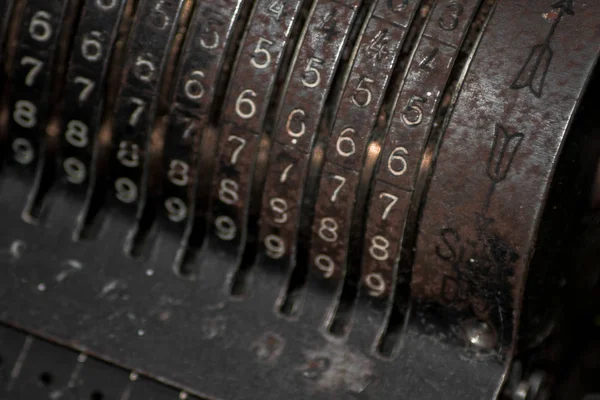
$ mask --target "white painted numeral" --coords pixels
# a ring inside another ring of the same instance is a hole
[[[36,77],[38,76],[44,66],[43,62],[35,58],[28,56],[26,56],[21,59],[21,65],[23,66],[28,65],[32,65],[32,67],[26,76],[25,80],[25,84],[30,87],[34,85]]]
[[[51,22],[51,16],[48,12],[44,11],[37,11],[33,16],[29,26],[29,32],[31,37],[35,40],[43,43],[48,41],[51,37],[53,33]]]
[[[239,145],[235,148],[233,152],[230,160],[231,164],[235,165],[237,162],[240,154],[246,144],[246,140],[245,139],[235,135],[230,135],[232,136],[229,136],[227,141],[230,142],[235,141],[239,142]]]
[[[250,89],[246,89],[240,93],[236,101],[236,105],[235,109],[238,116],[243,119],[249,119],[253,117],[256,113],[256,104],[248,97],[257,98],[257,93]],[[243,107],[246,110],[242,110]]]
[[[380,200],[381,199],[386,198],[391,200],[390,204],[385,208],[382,216],[382,220],[386,220],[390,212],[399,199],[397,196],[387,193],[384,192],[379,195]]]
[[[13,118],[15,122],[24,128],[30,129],[36,126],[37,122],[37,108],[32,102],[25,100],[20,100],[15,103],[15,108],[13,112]]]

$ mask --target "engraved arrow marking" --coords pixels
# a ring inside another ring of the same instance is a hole
[[[508,173],[521,144],[524,138],[522,133],[509,134],[507,129],[500,124],[496,124],[493,143],[490,154],[488,158],[486,172],[492,183],[484,204],[484,214],[488,210],[491,199],[496,185],[506,179]]]
[[[561,21],[564,14],[574,16],[573,0],[560,0],[552,6],[553,10],[558,10],[553,23],[543,43],[533,46],[529,55],[517,76],[512,83],[510,87],[512,89],[519,90],[527,87],[537,98],[541,97],[545,81],[554,53],[551,43],[556,30]]]

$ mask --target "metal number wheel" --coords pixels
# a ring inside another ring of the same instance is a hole
[[[21,0],[0,4],[1,119],[0,222],[0,392],[4,398],[43,398],[52,392],[71,391],[78,398],[331,399],[449,399],[544,398],[553,382],[553,371],[535,372],[565,316],[569,284],[591,274],[572,266],[573,242],[591,196],[599,152],[592,135],[600,123],[593,110],[599,89],[600,5],[596,0],[79,0]],[[52,358],[65,359],[55,368]]]

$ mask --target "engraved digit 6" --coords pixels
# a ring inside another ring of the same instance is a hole
[[[439,26],[444,30],[448,31],[452,31],[456,29],[460,21],[459,18],[464,12],[464,8],[460,2],[456,1],[452,1],[446,6],[445,10],[444,15],[441,16],[438,21]]]
[[[184,89],[186,96],[191,100],[198,100],[202,98],[204,94],[204,87],[202,83],[200,79],[206,78],[205,77],[205,73],[199,70],[195,70],[190,74],[190,78],[185,82]],[[194,77],[198,77],[199,79],[191,79]]]
[[[257,93],[250,89],[246,89],[241,92],[236,101],[236,105],[235,109],[238,116],[243,119],[249,119],[253,117],[256,113],[256,105],[253,100],[244,96],[249,96],[255,98],[257,97]],[[248,110],[243,112],[242,105],[245,105]]]
[[[48,12],[44,11],[38,11],[33,15],[29,28],[29,32],[31,37],[35,40],[39,42],[47,42],[51,37],[53,33],[52,26],[50,22],[51,16]]]
[[[405,156],[408,155],[408,151],[403,147],[401,146],[394,149],[390,155],[387,165],[388,166],[388,170],[392,175],[397,176],[402,176],[407,170],[407,162]],[[394,162],[396,161],[400,162],[400,168],[394,168]]]
[[[356,153],[356,145],[353,139],[343,135],[348,134],[352,134],[357,132],[352,128],[345,128],[341,133],[336,143],[336,149],[339,155],[343,157],[348,157]]]
[[[304,122],[300,120],[300,129],[297,131],[292,130],[292,120],[296,114],[302,117],[306,116],[304,110],[300,109],[293,109],[290,113],[286,122],[286,132],[291,136],[295,138],[301,137],[305,134],[306,130],[306,126]]]
[[[95,62],[103,58],[103,50],[101,41],[102,35],[99,31],[93,31],[84,36],[81,47],[81,51],[82,55],[87,61],[91,62]]]

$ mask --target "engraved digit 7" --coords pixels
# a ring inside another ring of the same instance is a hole
[[[240,153],[245,146],[246,142],[246,140],[240,137],[235,135],[231,135],[227,140],[227,142],[237,141],[240,143],[238,147],[233,151],[231,159],[231,163],[235,165],[237,162]]]
[[[36,76],[37,77],[45,64],[41,61],[30,56],[26,56],[21,59],[21,66],[29,65],[33,66],[26,75],[25,84],[30,87],[35,83]]]
[[[379,195],[380,200],[381,199],[386,198],[391,199],[391,200],[390,204],[386,207],[382,215],[382,220],[386,220],[390,212],[393,207],[397,202],[399,200],[397,196],[387,193],[384,192]]]

